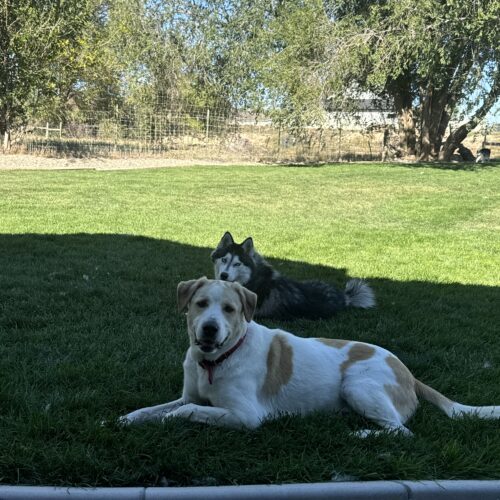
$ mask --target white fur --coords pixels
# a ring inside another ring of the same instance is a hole
[[[226,276],[225,280],[232,282],[238,282],[244,285],[251,279],[251,269],[242,263],[240,258],[236,255],[229,252],[222,257],[215,260],[214,265],[214,274],[217,279],[222,279],[221,276],[224,272]]]
[[[188,307],[188,326],[191,343],[184,362],[184,386],[181,398],[170,403],[137,410],[120,418],[123,423],[141,422],[149,420],[182,417],[198,422],[231,427],[257,428],[263,421],[285,414],[304,415],[315,410],[338,411],[347,407],[373,421],[385,429],[412,435],[404,425],[415,409],[411,404],[406,411],[398,412],[387,391],[387,387],[399,388],[398,380],[386,360],[394,355],[381,347],[351,341],[339,348],[324,343],[317,339],[297,337],[282,330],[270,329],[253,321],[246,323],[242,310],[227,315],[224,309],[225,305],[246,299],[233,291],[242,288],[239,284],[204,279],[203,284],[196,289]],[[268,353],[275,337],[281,335],[281,341],[291,347],[293,370],[289,379],[274,396],[265,391]],[[206,320],[220,323],[220,340],[228,339],[222,348],[208,354],[200,350],[194,340]],[[213,370],[213,383],[209,384],[208,373],[198,364],[201,359],[215,359],[234,346],[246,331],[245,341],[232,354]],[[466,407],[453,402],[453,416],[472,413],[484,418],[499,418],[500,407]],[[350,350],[357,345],[369,349],[371,357],[353,362],[342,370],[342,363],[349,359]],[[209,304],[202,310],[197,310],[196,302],[201,298],[209,299]],[[359,436],[369,435],[375,431],[360,431]],[[441,397],[445,398],[434,390],[426,388]]]

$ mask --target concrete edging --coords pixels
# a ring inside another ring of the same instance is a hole
[[[437,481],[393,481],[345,482],[277,485],[254,485],[207,487],[151,487],[97,488],[14,486],[0,486],[0,500],[17,500],[35,498],[42,500],[54,500],[71,498],[78,500],[94,500],[98,499],[111,500],[191,500],[202,498],[207,500],[214,499],[258,500],[293,499],[324,500],[328,499],[345,500],[467,500],[500,500],[500,480],[439,480]]]

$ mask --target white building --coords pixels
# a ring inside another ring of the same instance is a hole
[[[383,99],[370,92],[357,92],[347,100],[347,106],[351,111],[342,111],[335,109],[334,103],[326,103],[325,108],[326,108],[328,125],[333,128],[342,128],[352,130],[382,127],[389,125],[396,125],[397,121],[395,109],[393,104],[390,99]]]

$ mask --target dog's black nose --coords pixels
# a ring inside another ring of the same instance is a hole
[[[203,325],[202,332],[203,330],[203,335],[209,337],[214,337],[217,333],[219,329],[218,325],[214,322],[210,322]]]
[[[228,276],[228,273],[224,272],[220,274],[220,279],[223,280],[227,280]]]

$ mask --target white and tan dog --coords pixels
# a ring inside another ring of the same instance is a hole
[[[184,385],[182,397],[170,403],[137,410],[120,418],[122,424],[175,417],[189,418],[193,421],[223,426],[257,428],[264,420],[286,414],[304,415],[315,410],[337,411],[349,407],[387,430],[412,434],[404,425],[416,410],[418,396],[434,404],[452,418],[468,415],[475,415],[481,418],[500,418],[500,406],[476,407],[467,406],[454,402],[417,380],[396,356],[381,347],[355,341],[314,338],[300,338],[281,330],[272,330],[251,321],[256,305],[257,296],[237,283],[202,278],[180,283],[177,290],[179,311],[188,308],[187,321],[190,343],[184,363]],[[358,434],[363,436],[378,431],[362,431]]]

